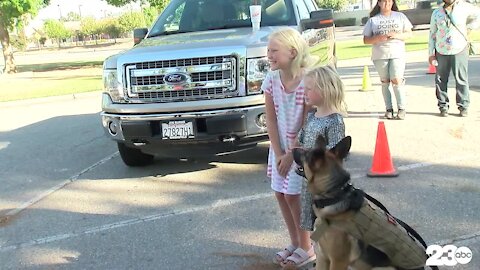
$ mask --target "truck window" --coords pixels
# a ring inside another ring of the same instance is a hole
[[[305,19],[309,19],[310,18],[310,14],[304,1],[302,0],[301,1],[297,1],[297,6],[299,15],[301,20]]]
[[[228,1],[222,0],[172,0],[152,28],[148,37],[158,36],[158,35],[190,32],[243,27],[251,27],[249,8],[251,0],[232,0]],[[281,0],[262,0],[258,1],[262,6],[262,19],[261,26],[295,25],[296,23],[291,1]]]
[[[318,9],[314,1],[315,0],[304,0],[306,4],[307,8],[309,11],[310,12],[318,10]]]

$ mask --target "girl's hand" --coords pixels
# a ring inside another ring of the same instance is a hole
[[[291,167],[293,163],[293,154],[290,152],[280,156],[277,160],[277,169],[279,173],[282,177],[286,177],[291,168]]]
[[[389,38],[389,36],[387,35],[378,35],[376,36],[377,40],[377,44],[379,42],[384,42],[388,40]]]
[[[387,34],[388,39],[393,39],[397,38],[398,34],[395,32],[389,32],[391,33]]]

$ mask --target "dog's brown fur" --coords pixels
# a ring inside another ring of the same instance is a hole
[[[343,160],[348,154],[351,144],[351,137],[346,137],[331,150],[326,150],[324,137],[318,137],[316,148],[309,151],[301,149],[296,149],[294,153],[295,161],[303,167],[307,182],[308,190],[314,197],[328,198],[332,189],[338,186],[338,180],[347,178],[349,180],[349,173],[342,167]],[[359,240],[342,231],[331,226],[328,226],[318,242],[321,250],[317,252],[316,270],[347,270],[349,266],[353,269],[358,270],[367,270],[372,269],[374,263],[366,261],[363,256],[367,249]],[[314,207],[314,211],[317,217],[315,223],[315,227],[320,223],[329,220],[347,220],[351,218],[355,211],[348,210],[349,205],[337,204],[321,208]],[[376,256],[376,252],[369,254],[371,258]],[[379,258],[380,261],[386,258]],[[382,266],[391,266],[387,264]]]

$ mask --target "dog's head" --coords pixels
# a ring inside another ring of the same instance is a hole
[[[307,150],[299,148],[293,150],[294,161],[300,166],[303,167],[307,182],[308,190],[313,194],[326,196],[330,193],[335,191],[340,188],[348,182],[350,178],[349,174],[343,167],[343,160],[349,153],[351,145],[351,137],[349,136],[342,139],[336,146],[329,150],[326,149],[326,141],[320,134],[317,139],[315,147],[311,150]]]

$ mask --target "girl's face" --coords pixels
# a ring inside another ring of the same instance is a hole
[[[393,0],[379,0],[378,3],[379,6],[381,11],[391,11],[393,4]]]
[[[270,65],[271,70],[285,69],[289,69],[292,61],[295,57],[295,50],[287,48],[276,40],[273,38],[269,40],[267,47],[267,55]]]
[[[305,92],[307,105],[320,107],[323,103],[323,97],[316,85],[315,81],[311,78],[309,77],[305,77],[304,82]]]

